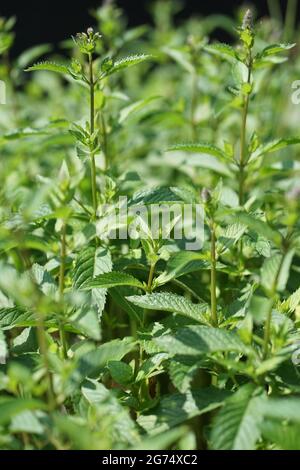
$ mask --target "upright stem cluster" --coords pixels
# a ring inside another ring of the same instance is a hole
[[[91,137],[94,133],[95,129],[95,88],[93,68],[93,57],[91,53],[89,55],[89,75],[90,97],[90,131]],[[91,180],[92,190],[93,212],[93,218],[96,219],[98,203],[97,200],[96,172],[95,155],[94,151],[92,150],[90,155],[91,167]]]
[[[211,318],[213,326],[218,327],[217,302],[217,276],[216,261],[217,263],[216,256],[216,226],[214,221],[212,221],[210,226],[211,236],[211,288],[210,286],[211,294]]]
[[[246,149],[247,149],[246,135],[247,131],[247,123],[249,107],[250,97],[250,93],[247,92],[243,99],[242,118],[241,130],[240,145],[239,175],[239,203],[242,207],[244,203],[245,191],[246,169],[247,161]],[[252,66],[252,57],[251,50],[249,50],[248,65],[248,70],[247,85],[251,86]]]

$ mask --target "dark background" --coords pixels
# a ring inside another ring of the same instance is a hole
[[[18,19],[16,30],[17,35],[13,53],[15,56],[27,48],[40,43],[57,43],[63,40],[79,31],[86,29],[93,21],[89,15],[89,10],[98,6],[103,2],[100,0],[49,0],[2,0],[0,7],[0,16],[9,16],[16,15]],[[178,19],[194,14],[203,15],[211,13],[220,13],[233,14],[237,7],[250,3],[255,4],[259,17],[268,13],[267,0],[260,0],[249,2],[241,0],[182,0],[185,6],[183,11]],[[118,0],[118,5],[124,9],[128,17],[130,26],[146,23],[151,21],[151,17],[149,13],[149,6],[152,2],[148,0]],[[282,6],[286,6],[287,0],[281,2]]]

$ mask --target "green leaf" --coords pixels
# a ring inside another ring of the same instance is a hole
[[[155,293],[142,296],[133,296],[127,297],[127,300],[140,307],[145,309],[163,311],[179,314],[195,320],[201,323],[208,324],[207,320],[204,313],[208,311],[208,305],[204,303],[202,304],[194,304],[189,300],[182,296],[174,294],[168,293]]]
[[[255,444],[260,436],[260,432],[259,427],[263,419],[257,407],[262,398],[257,396],[256,385],[248,384],[241,387],[234,395],[227,399],[223,407],[218,414],[214,422],[210,438],[212,448],[216,450],[254,450]]]
[[[167,449],[172,448],[171,445],[176,443],[178,440],[186,435],[187,431],[186,427],[179,427],[166,432],[143,439],[141,443],[131,448],[131,450],[151,450],[155,451]]]
[[[210,53],[215,55],[220,56],[230,61],[230,62],[239,60],[239,58],[234,48],[233,49],[230,45],[223,43],[217,43],[206,46],[205,46],[204,50]]]
[[[300,303],[300,288],[292,294],[289,298],[282,302],[281,306],[280,306],[283,310],[291,313],[295,311],[299,305]]]
[[[95,276],[105,273],[110,272],[112,268],[112,262],[110,252],[107,250],[102,248],[88,247],[79,254],[76,260],[73,276],[73,285],[74,289],[81,290],[85,289],[87,285],[91,282]],[[100,317],[104,308],[106,299],[106,289],[96,287],[91,289],[91,295],[90,304],[97,306],[98,315]]]
[[[11,422],[10,428],[10,432],[15,433],[24,433],[37,434],[41,435],[45,431],[45,427],[42,423],[46,420],[47,416],[45,413],[39,412],[35,412],[26,410],[14,416]]]
[[[113,66],[108,70],[104,72],[101,76],[101,78],[104,78],[110,76],[115,73],[146,61],[150,59],[152,57],[151,55],[143,54],[136,54],[121,59],[114,62]]]
[[[191,152],[196,153],[205,154],[209,155],[214,156],[222,160],[228,161],[231,158],[229,158],[227,153],[218,147],[212,144],[206,143],[184,143],[182,144],[178,144],[171,147],[167,150],[168,152],[173,151]]]
[[[124,287],[125,286],[120,286],[117,288],[110,288],[109,293],[113,299],[116,304],[126,312],[132,320],[136,321],[139,326],[142,322],[143,316],[143,310],[140,308],[134,305],[126,299],[126,296],[131,293],[134,294],[136,293],[136,289],[128,286]]]
[[[120,404],[118,400],[114,395],[111,390],[108,390],[105,386],[98,382],[90,380],[83,383],[81,390],[83,395],[89,404],[98,409],[103,417],[108,416],[111,421],[110,424],[109,431],[116,436],[118,443],[125,443],[132,446],[139,441],[138,433],[134,422],[131,418],[127,409]]]
[[[127,385],[133,381],[134,374],[132,368],[127,364],[123,362],[119,361],[110,361],[108,364],[108,368],[111,375],[114,381],[119,384],[123,385]]]
[[[178,49],[168,47],[164,47],[163,46],[162,51],[170,57],[181,66],[184,70],[190,74],[194,73],[195,71],[194,67],[190,61],[189,60],[189,56],[185,52]]]
[[[151,189],[139,191],[133,195],[132,199],[130,199],[128,203],[129,207],[134,206],[141,204],[145,204],[146,205],[163,203],[184,202],[190,202],[192,197],[193,197],[190,191],[186,191],[179,188],[173,187],[155,187]]]
[[[38,410],[36,409],[43,410],[46,406],[40,401],[32,399],[18,398],[12,398],[14,399],[7,400],[0,402],[0,425],[5,425],[9,423],[12,419],[12,418],[18,414],[28,410]]]
[[[218,352],[233,352],[249,354],[249,349],[240,339],[235,333],[221,329],[204,326],[189,326],[178,330],[174,335],[165,335],[160,338],[154,338],[153,341],[161,347],[163,352],[164,351],[168,352],[172,357],[176,354],[186,356],[198,356]]]
[[[196,363],[195,365],[194,359],[188,362],[178,358],[179,359],[175,358],[170,360],[168,371],[169,373],[170,379],[174,386],[178,391],[182,393],[186,393],[191,388],[191,384],[194,377],[200,366]]]
[[[126,273],[118,272],[114,271],[114,272],[102,274],[94,277],[91,281],[85,283],[84,287],[85,289],[96,288],[110,288],[120,286],[129,286],[144,289],[145,287],[139,280],[130,275]]]
[[[71,374],[71,384],[78,385],[85,377],[95,378],[103,371],[110,361],[119,361],[136,347],[136,342],[131,337],[126,337],[121,340],[116,339],[103,344],[96,349],[88,352],[80,357],[78,363],[76,370]]]
[[[2,330],[0,330],[0,364],[2,364],[6,362],[6,359],[8,352],[5,336]]]
[[[267,418],[276,419],[282,421],[288,421],[300,424],[300,398],[293,396],[288,397],[274,398],[270,398],[265,402],[264,402],[259,411]]]
[[[263,437],[271,443],[276,445],[276,447],[282,450],[286,450],[291,451],[300,450],[300,424],[284,423],[282,421],[268,420],[261,423],[260,427]]]
[[[268,143],[263,144],[258,147],[251,155],[249,161],[255,160],[256,159],[266,154],[273,153],[273,152],[281,150],[289,146],[299,144],[300,142],[300,138],[298,137],[292,137],[288,138],[281,138]]]
[[[289,50],[295,47],[296,46],[295,42],[294,44],[274,44],[270,45],[263,49],[263,51],[259,53],[256,57],[255,61],[258,59],[262,59],[270,57]]]
[[[239,223],[235,223],[226,227],[218,238],[218,250],[222,252],[226,251],[227,250],[236,244],[241,238],[244,234],[247,228],[244,224]]]
[[[151,435],[166,431],[178,425],[187,421],[196,416],[199,416],[220,407],[229,394],[228,392],[211,387],[206,389],[198,390],[194,390],[185,394],[175,394],[163,397],[160,402],[155,408],[150,410],[149,413],[142,415],[138,418],[138,424],[144,428]]]
[[[53,62],[47,61],[43,62],[40,62],[31,66],[25,70],[26,72],[35,71],[49,71],[64,74],[69,74],[69,70],[68,67],[62,64],[57,64]]]
[[[245,225],[250,229],[269,240],[275,243],[275,245],[280,245],[282,238],[280,232],[270,227],[267,222],[257,218],[253,215],[245,212],[239,212],[235,214],[233,221],[241,223]]]
[[[7,330],[11,329],[15,327],[25,327],[35,325],[36,323],[35,317],[33,313],[22,308],[18,307],[13,307],[7,308],[0,309],[0,328]]]
[[[140,100],[124,108],[120,111],[119,124],[123,124],[126,120],[139,111],[145,108],[147,105],[160,98],[160,96],[153,96],[142,100]]]
[[[167,264],[165,271],[159,276],[155,280],[156,284],[160,286],[165,284],[173,279],[176,279],[187,274],[205,269],[210,269],[210,264],[207,260],[203,260],[203,256],[198,254],[198,253],[186,251],[182,251],[172,255]]]
[[[86,336],[98,341],[101,339],[101,334],[100,329],[99,320],[96,310],[91,309],[89,305],[86,306],[84,306],[72,315],[69,320],[76,330]]]
[[[159,353],[151,356],[149,359],[145,360],[139,370],[135,380],[137,382],[139,382],[151,377],[151,376],[155,375],[159,372],[163,372],[163,368],[162,363],[168,359],[168,355],[164,353]]]
[[[274,284],[278,292],[284,291],[286,287],[289,278],[291,265],[294,255],[294,250],[290,250],[287,255],[284,256],[284,260],[282,254],[275,254],[265,260],[262,267],[261,272],[261,283],[265,290],[268,292],[273,289]]]

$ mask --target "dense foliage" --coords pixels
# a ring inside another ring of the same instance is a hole
[[[7,104],[0,107],[1,182],[0,197],[0,449],[300,449],[300,382],[298,354],[300,339],[300,200],[298,107],[295,102],[297,72],[300,68],[297,41],[292,22],[294,1],[289,2],[285,28],[272,1],[271,16],[254,23],[252,11],[240,12],[236,19],[218,15],[200,19],[194,18],[174,24],[177,2],[161,0],[153,4],[153,25],[127,29],[124,13],[110,1],[93,13],[95,26],[61,44],[61,54],[53,52],[51,45],[40,45],[23,53],[16,61],[9,57],[14,38],[14,19],[0,20],[0,77],[6,84]],[[173,236],[178,217],[161,226],[156,238],[137,213],[113,228],[112,215],[118,207],[120,197],[127,198],[129,207],[177,204],[203,207],[205,227],[202,246],[196,250],[186,249],[185,241]],[[112,239],[110,231],[134,223],[136,236]],[[209,39],[217,29],[231,36],[231,46]]]

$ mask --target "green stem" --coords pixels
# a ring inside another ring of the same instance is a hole
[[[89,73],[90,95],[90,132],[92,136],[95,130],[95,87],[93,69],[93,61],[92,54],[89,54]],[[92,150],[90,155],[91,165],[91,180],[92,190],[93,212],[94,210],[93,218],[96,219],[97,211],[97,193],[96,174],[95,154]]]
[[[244,99],[244,103],[242,113],[242,120],[241,131],[240,144],[241,148],[240,149],[239,172],[239,203],[242,207],[244,203],[245,181],[246,177],[245,170],[247,162],[246,161],[246,140],[247,122],[249,106],[250,96],[248,93]],[[248,76],[247,83],[249,84],[251,83],[252,63],[251,53],[250,53],[248,69]]]
[[[39,348],[43,360],[46,373],[47,382],[47,391],[46,391],[49,410],[55,409],[56,403],[53,381],[52,375],[50,371],[48,355],[48,350],[47,339],[45,333],[45,327],[43,314],[39,312],[37,315],[37,336]]]
[[[211,224],[211,285],[210,289],[211,295],[211,318],[213,326],[218,327],[217,302],[217,292],[216,294],[217,287],[217,283],[216,260],[216,229],[214,221]]]
[[[288,0],[287,8],[286,12],[284,28],[284,41],[288,42],[292,40],[294,36],[296,20],[297,14],[298,0]]]
[[[192,75],[192,86],[191,107],[191,118],[190,116],[192,132],[192,137],[195,142],[197,141],[197,125],[196,121],[197,101],[197,74],[196,70],[195,70]]]
[[[152,263],[150,268],[148,280],[147,287],[147,291],[150,293],[152,290],[152,285],[155,272],[156,263]]]
[[[61,252],[60,256],[61,258],[60,262],[59,285],[59,290],[60,300],[63,306],[64,302],[65,276],[66,260],[66,223],[67,222],[63,221],[61,236]],[[63,322],[60,322],[59,330],[60,338],[61,343],[63,352],[63,357],[67,359],[67,354],[68,348],[66,336],[64,328]]]
[[[100,119],[101,125],[102,145],[104,156],[104,164],[105,166],[104,171],[106,172],[109,168],[109,162],[108,149],[107,132],[105,119],[103,113],[104,112],[101,112]]]

